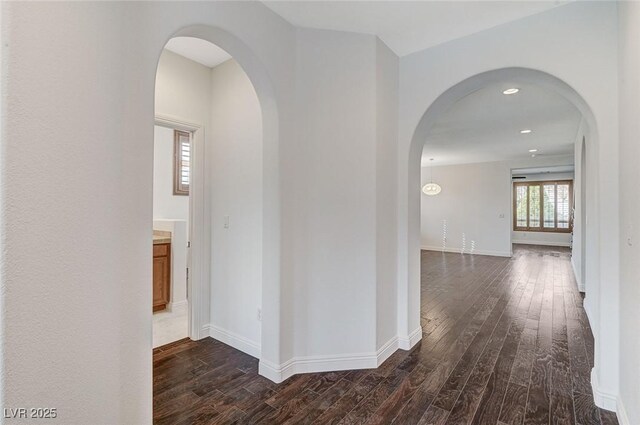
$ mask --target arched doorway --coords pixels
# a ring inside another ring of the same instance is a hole
[[[257,96],[262,120],[262,168],[261,189],[262,193],[261,263],[262,300],[259,312],[261,324],[260,344],[254,355],[259,356],[261,372],[263,367],[262,359],[270,359],[266,363],[278,362],[280,349],[279,314],[280,287],[279,266],[280,259],[279,186],[278,151],[279,130],[278,115],[274,91],[266,70],[250,48],[239,39],[223,29],[204,25],[187,26],[175,33],[164,42],[175,37],[191,37],[207,41],[228,52],[246,74]],[[201,123],[194,123],[186,117],[155,116],[155,122],[192,132],[193,168],[190,184],[191,228],[188,297],[190,301],[189,322],[189,336],[195,340],[209,336],[211,331],[209,320],[211,308],[211,264],[212,254],[211,197],[205,158],[207,130]]]
[[[422,148],[430,131],[440,115],[460,99],[487,85],[503,82],[532,84],[554,91],[572,103],[583,116],[585,123],[585,138],[590,157],[585,169],[590,176],[598,176],[597,156],[598,146],[598,136],[595,118],[589,106],[579,93],[563,81],[545,72],[526,68],[504,68],[481,73],[459,82],[442,93],[425,111],[412,135],[407,166],[408,179],[407,206],[407,227],[404,231],[407,237],[406,258],[402,258],[404,251],[400,251],[399,266],[406,275],[406,282],[400,278],[398,292],[398,307],[401,331],[409,332],[420,327],[420,178]],[[597,188],[589,189],[589,198],[585,209],[590,218],[592,225],[584,236],[586,251],[586,285],[589,296],[597,297],[597,279],[591,277],[597,276],[599,271],[598,259]],[[590,317],[595,326],[598,318]],[[592,293],[588,287],[595,286]],[[597,325],[593,333],[598,334]]]

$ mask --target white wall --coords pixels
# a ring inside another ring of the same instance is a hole
[[[621,341],[620,354],[620,396],[618,400],[618,415],[621,425],[640,424],[640,340],[639,336],[640,318],[640,239],[637,234],[640,227],[640,193],[638,189],[640,174],[638,163],[640,156],[640,145],[637,138],[640,133],[640,109],[638,105],[640,94],[640,18],[640,4],[632,2],[622,2],[619,7],[620,31],[619,36],[620,50],[619,55],[620,101],[620,191],[621,197],[620,220],[621,231],[620,252],[621,277],[620,310]]]
[[[517,244],[524,244],[548,246],[571,247],[571,233],[540,232],[518,231],[512,231],[512,243]]]
[[[569,233],[538,232],[518,231],[512,231],[512,243],[529,244],[537,245],[554,246],[570,247],[572,242],[572,235]],[[513,173],[526,179],[514,180],[514,182],[541,181],[574,180],[574,173],[558,173],[536,174],[525,174]],[[511,221],[513,224],[513,211],[510,212]]]
[[[155,99],[155,114],[159,116],[167,116],[208,127],[210,119],[211,87],[210,68],[167,50],[163,50],[158,63],[156,78]]]
[[[248,77],[236,61],[229,60],[211,70],[211,123],[207,139],[207,179],[210,183],[212,245],[211,250],[211,298],[210,335],[259,358],[261,341],[261,329],[258,313],[262,306],[262,119],[259,102],[255,91]],[[229,228],[225,227],[225,217],[229,217]]]
[[[174,167],[174,130],[169,128],[156,125],[154,129],[154,170],[153,193],[153,215],[154,219],[178,219],[188,221],[189,211],[189,196],[173,195]],[[165,86],[159,86],[157,90],[161,91]],[[162,68],[165,69],[165,63],[161,62]]]
[[[294,214],[291,224],[294,230],[291,251],[286,254],[292,263],[291,274],[293,285],[288,289],[295,298],[290,317],[283,318],[283,326],[292,328],[293,340],[292,354],[298,357],[315,358],[330,355],[345,356],[349,353],[370,353],[375,351],[376,291],[376,90],[376,42],[374,36],[319,30],[297,29],[297,146],[291,154],[295,155],[295,180],[291,182],[295,195]]]
[[[294,32],[291,26],[257,2],[141,3],[2,3],[2,142],[0,200],[1,244],[0,322],[12,325],[1,327],[0,397],[4,406],[56,406],[59,420],[67,424],[143,424],[152,422],[151,284],[151,268],[154,90],[157,62],[165,42],[182,28],[204,23],[217,30],[190,27],[190,33],[214,39],[237,58],[256,82],[270,120],[268,152],[268,161],[279,163],[278,142],[287,143],[292,133],[291,83],[293,72]],[[278,269],[270,268],[264,272],[269,285],[270,318],[277,317],[280,301]],[[280,363],[280,332],[276,325],[271,334],[273,345],[262,353],[271,362]],[[270,202],[268,244],[280,234],[279,218]],[[278,168],[270,168],[265,185],[271,196],[278,193]],[[270,251],[271,260],[280,265],[278,245]]]
[[[382,251],[377,250],[377,157],[376,40],[371,36],[295,29],[258,2],[128,3],[2,3],[3,96],[0,213],[2,249],[0,253],[2,324],[2,361],[0,368],[3,403],[9,406],[57,406],[65,423],[151,423],[151,318],[149,312],[151,260],[153,100],[157,61],[164,44],[173,34],[203,36],[230,52],[249,75],[260,98],[263,118],[263,320],[260,364],[280,366],[297,357],[316,356],[328,359],[375,351],[377,261]],[[419,287],[408,287],[408,161],[412,134],[425,109],[446,89],[476,73],[515,64],[549,72],[578,90],[593,109],[602,148],[592,156],[600,168],[595,187],[608,219],[595,226],[600,237],[600,254],[589,258],[598,264],[592,314],[595,325],[598,392],[617,393],[618,223],[610,208],[618,202],[617,146],[616,25],[615,4],[579,2],[402,58],[399,66],[398,221],[399,281],[398,333],[406,335],[419,327]],[[76,182],[72,193],[66,187],[68,180]]]
[[[446,220],[446,238],[444,249],[450,252],[462,252],[469,253],[475,242],[474,253],[486,255],[511,256],[511,171],[507,161],[433,167],[433,181],[442,187],[442,192],[435,196],[421,195],[421,249],[434,250],[443,250],[444,223]],[[422,167],[422,185],[429,183],[431,173],[428,167]]]
[[[618,380],[619,337],[618,314],[619,247],[618,198],[617,39],[617,5],[612,2],[576,2],[400,58],[399,157],[398,173],[399,283],[406,282],[408,297],[400,299],[399,310],[404,307],[410,330],[419,324],[419,303],[413,300],[419,297],[419,241],[412,229],[418,229],[420,196],[418,192],[419,160],[418,142],[413,136],[425,112],[447,90],[468,79],[481,73],[505,68],[522,67],[546,73],[560,80],[547,83],[568,95],[578,94],[586,103],[593,115],[592,137],[588,139],[591,152],[588,168],[592,181],[587,202],[590,223],[587,244],[586,305],[596,339],[594,392],[598,405],[610,407],[619,389]]]

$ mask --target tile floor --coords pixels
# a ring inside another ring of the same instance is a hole
[[[153,348],[158,347],[178,340],[188,336],[188,308],[180,308],[173,311],[165,310],[153,314]]]

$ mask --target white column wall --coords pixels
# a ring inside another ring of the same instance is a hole
[[[640,274],[640,240],[639,236],[640,198],[638,187],[640,176],[638,161],[640,154],[640,146],[638,139],[640,128],[638,99],[640,95],[640,10],[640,4],[631,2],[622,2],[619,9],[620,29],[619,37],[620,49],[620,65],[619,69],[620,87],[620,192],[621,196],[620,213],[621,227],[620,253],[621,278],[620,283],[620,325],[621,329],[620,342],[620,396],[617,402],[617,411],[620,424],[625,425],[640,423],[640,344],[639,332],[640,320],[640,286],[637,281]]]

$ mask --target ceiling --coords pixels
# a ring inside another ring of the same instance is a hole
[[[532,1],[522,0],[500,1],[315,1],[281,1],[267,0],[262,2],[294,26],[321,29],[344,31],[376,35],[398,55],[402,56],[544,11],[567,3],[572,0],[548,0]],[[211,68],[231,58],[229,54],[215,45],[201,39],[189,37],[176,37],[167,42],[166,49]]]
[[[576,135],[582,116],[575,106],[554,91],[528,84],[518,84],[519,92],[512,95],[505,95],[501,92],[511,85],[505,84],[492,84],[474,92],[457,102],[441,115],[430,132],[423,149],[422,162],[423,166],[428,164],[430,158],[434,158],[433,165],[444,165],[509,160],[526,159],[531,157],[530,149],[537,149],[535,156],[540,157],[572,154]],[[523,129],[533,130],[528,134],[520,134]]]
[[[189,37],[174,37],[165,45],[165,49],[197,62],[207,67],[212,68],[232,58],[227,52],[215,45],[209,42],[199,38]]]
[[[399,56],[405,55],[528,16],[542,12],[566,3],[567,1],[434,1],[276,1],[268,0],[263,3],[290,23],[299,27],[355,32],[376,35]]]

